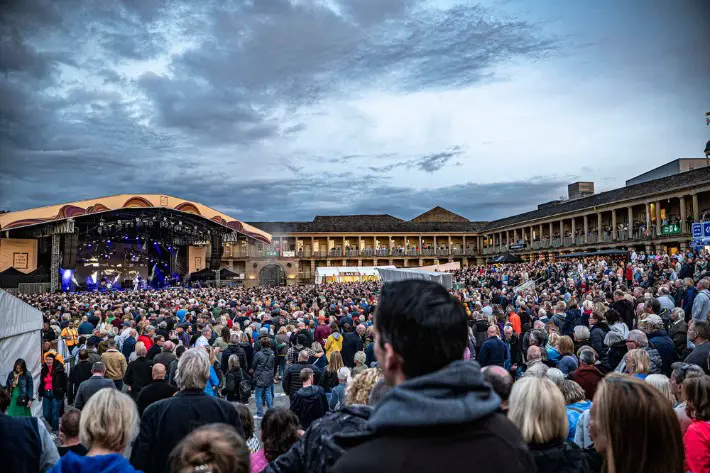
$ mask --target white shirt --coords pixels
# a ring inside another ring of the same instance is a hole
[[[205,335],[201,335],[196,341],[195,343],[195,347],[198,348],[204,346],[208,346],[209,344],[208,340],[203,336]]]

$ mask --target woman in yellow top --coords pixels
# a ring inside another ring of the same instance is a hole
[[[326,356],[329,362],[330,358],[332,352],[336,351],[340,352],[342,348],[343,338],[340,332],[338,324],[334,322],[330,324],[331,333],[328,337],[325,346]]]

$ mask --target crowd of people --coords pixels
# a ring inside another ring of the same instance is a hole
[[[162,290],[20,295],[44,313],[42,360],[37,387],[25,360],[17,360],[0,393],[0,450],[11,471],[189,473],[411,471],[455,472],[474,462],[478,472],[710,472],[710,258],[707,254],[641,255],[630,253],[628,257],[576,259],[468,267],[455,272],[451,290],[427,281],[376,282],[277,287],[177,288]],[[275,388],[280,383],[290,407],[274,407]],[[32,405],[42,404],[42,418],[31,417]],[[256,417],[247,406],[254,401]]]

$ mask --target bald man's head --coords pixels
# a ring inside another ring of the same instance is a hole
[[[483,367],[482,372],[485,381],[488,382],[501,399],[501,408],[503,411],[507,411],[508,405],[508,400],[513,384],[513,379],[509,372],[502,367],[495,365]]]
[[[157,363],[153,365],[152,372],[152,379],[155,380],[163,380],[165,377],[166,371],[165,366],[161,363]]]
[[[541,359],[542,357],[542,348],[537,346],[530,346],[528,349],[527,354],[527,358],[528,362],[535,360]]]
[[[496,326],[490,326],[487,330],[487,337],[489,338],[497,336],[497,333]]]

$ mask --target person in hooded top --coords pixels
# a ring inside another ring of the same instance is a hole
[[[508,402],[508,418],[516,425],[532,453],[538,473],[591,473],[589,458],[581,449],[568,440],[568,421],[563,394],[553,381],[545,377],[530,376],[522,378],[514,384]]]
[[[137,432],[138,420],[138,413],[134,401],[128,396],[115,389],[102,389],[92,396],[82,412],[80,422],[80,436],[82,444],[87,447],[88,451],[84,457],[68,451],[48,473],[133,473],[138,472],[123,455],[125,451]]]
[[[367,471],[371,473],[400,471],[415,472],[460,472],[463,465],[469,464],[472,458],[476,458],[476,471],[482,473],[506,471],[511,473],[534,471],[534,463],[519,433],[513,424],[498,412],[500,400],[483,378],[478,364],[462,360],[468,337],[466,314],[463,305],[442,286],[434,282],[419,280],[407,280],[384,284],[380,292],[375,320],[375,351],[386,382],[395,388],[380,403],[367,422],[367,431],[341,439],[347,451],[335,464],[332,471],[342,473]]]

